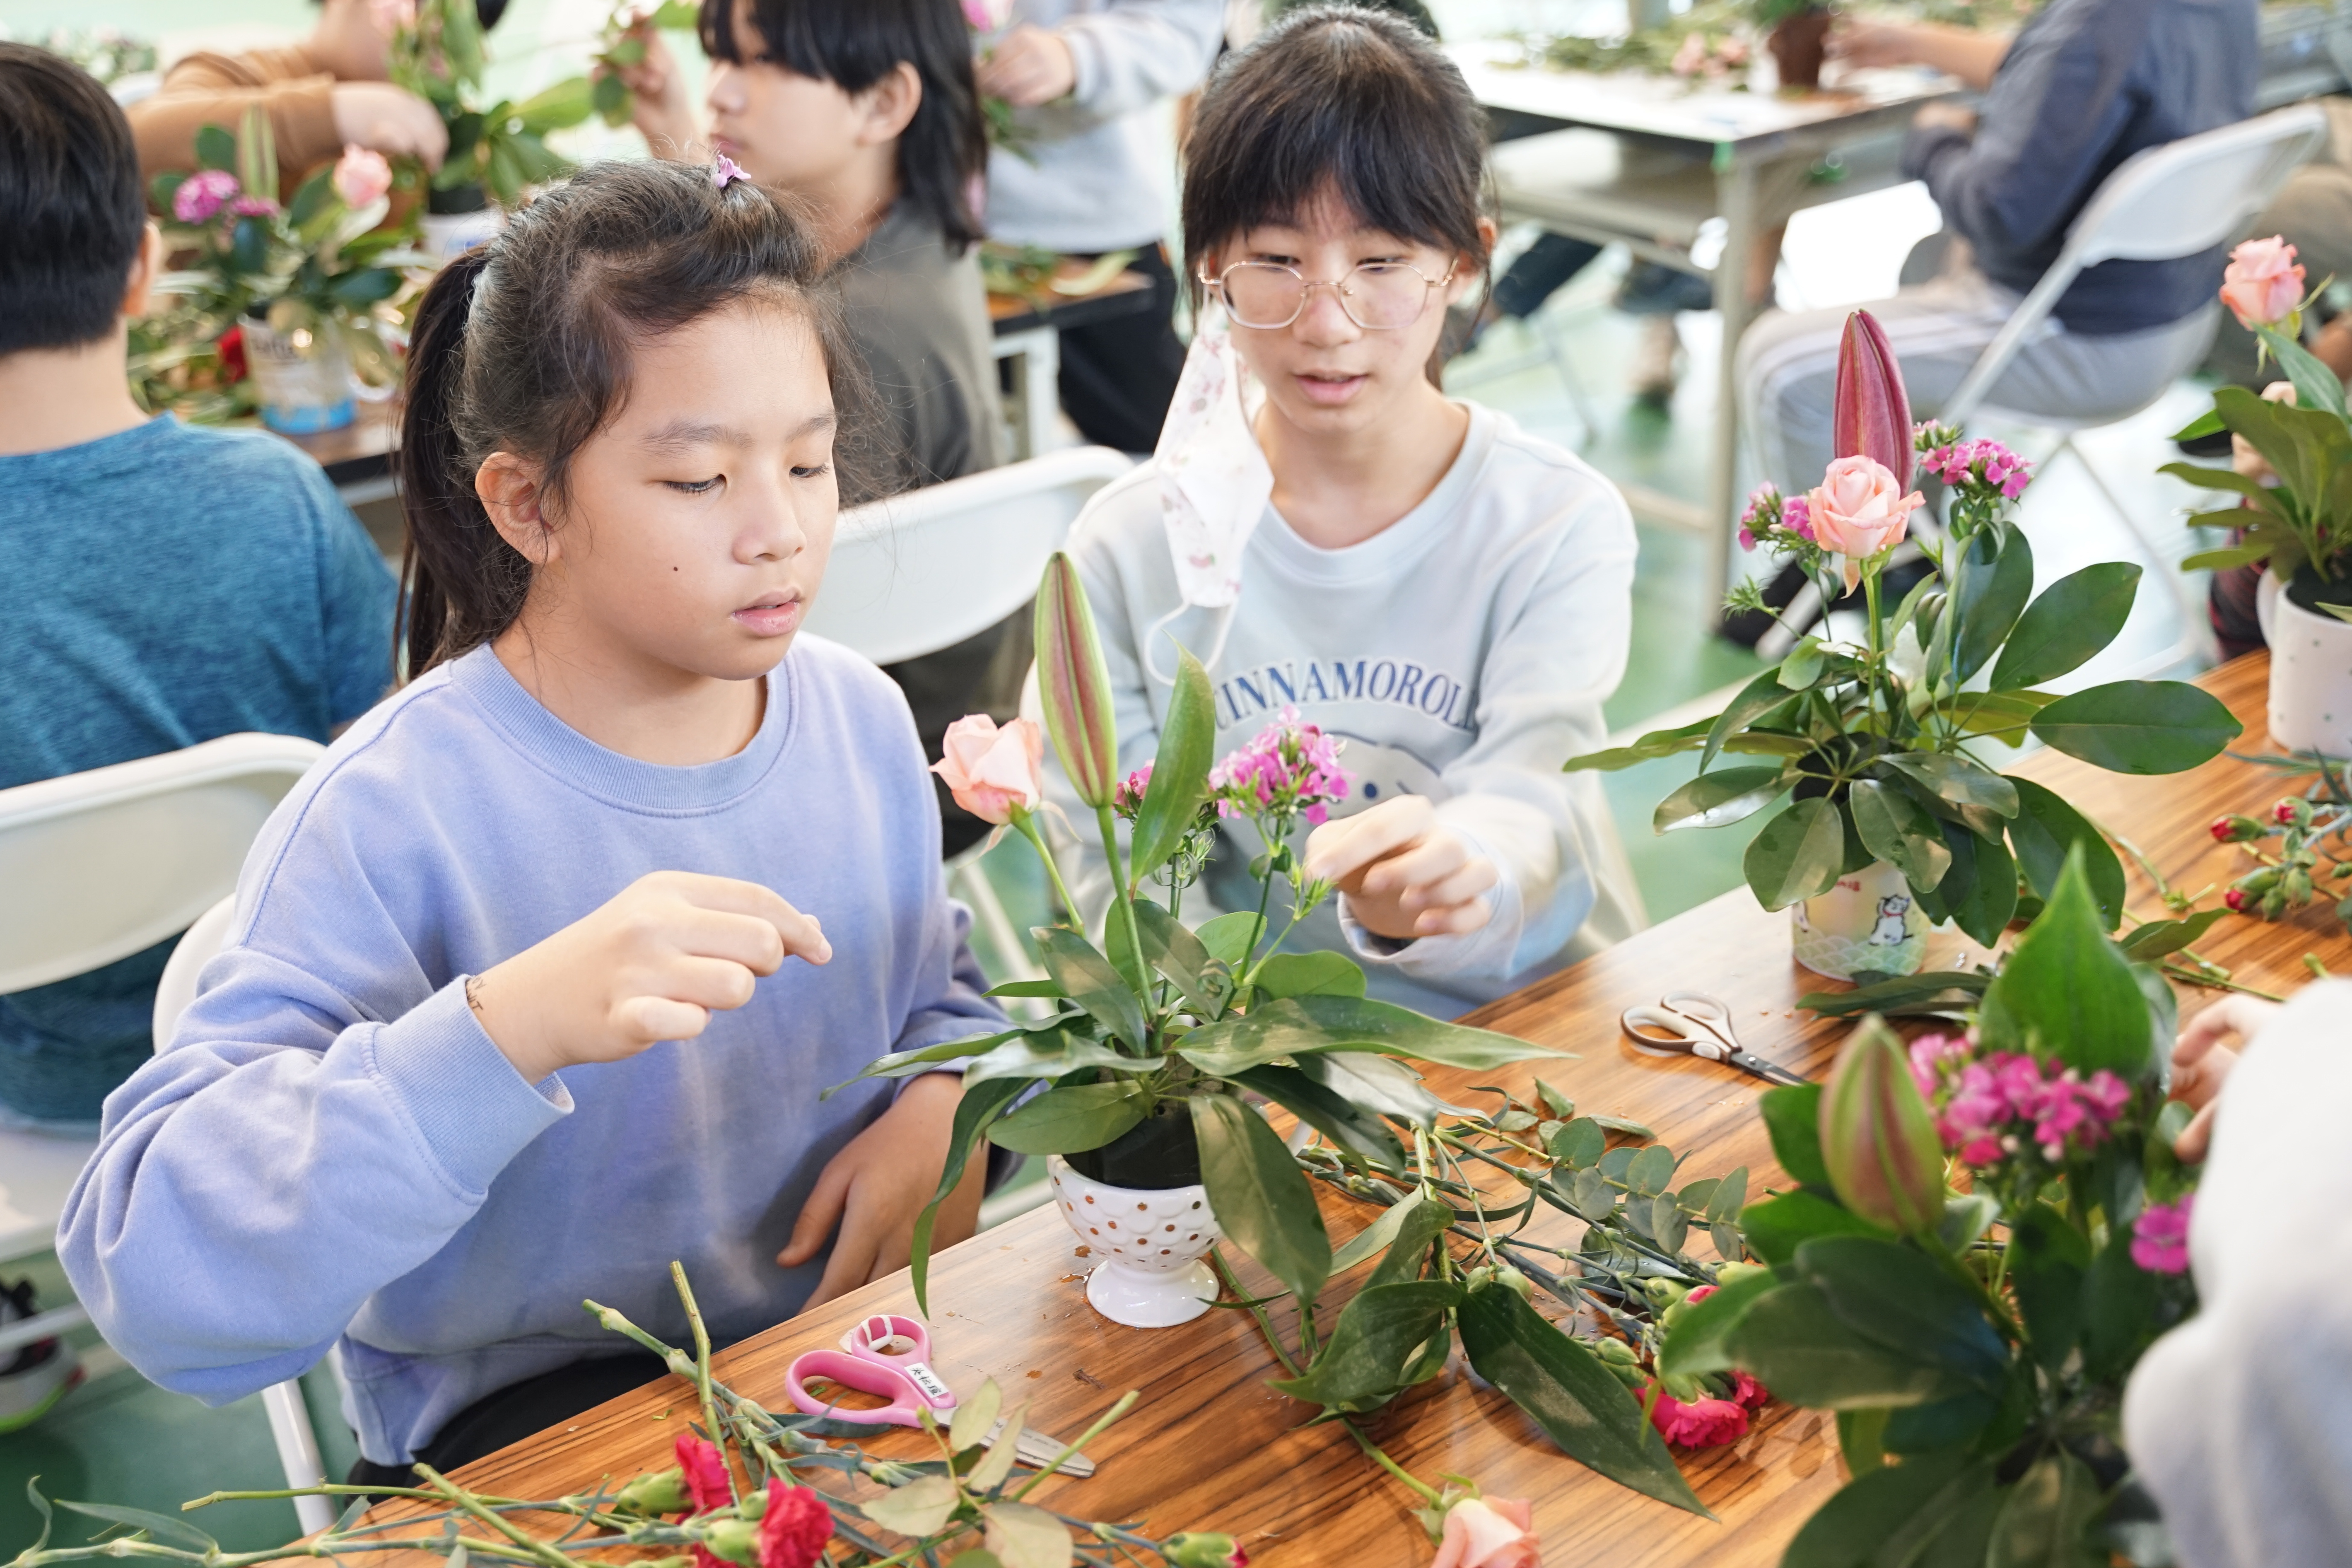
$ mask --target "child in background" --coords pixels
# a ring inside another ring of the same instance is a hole
[[[936,813],[905,703],[868,663],[796,631],[824,574],[845,462],[871,416],[806,233],[750,182],[669,163],[595,165],[532,203],[497,240],[446,267],[424,299],[411,353],[401,461],[412,551],[407,626],[412,683],[347,733],[273,816],[245,868],[234,931],[170,1047],[111,1099],[100,1148],[68,1203],[58,1250],[107,1340],[156,1383],[221,1404],[340,1353],[369,1485],[395,1481],[410,1459],[457,1465],[655,1375],[649,1359],[591,1362],[609,1342],[579,1306],[590,1296],[671,1337],[688,1332],[665,1266],[683,1259],[714,1335],[730,1341],[898,1268],[941,1170],[961,1080],[939,1074],[818,1097],[879,1055],[998,1027],[939,876]],[[971,1234],[980,1195],[977,1172],[941,1220],[950,1237]]]
[[[145,218],[139,166],[125,118],[102,87],[64,59],[26,45],[0,46],[0,789],[142,758],[244,731],[300,735],[324,743],[391,684],[394,585],[386,566],[316,463],[285,442],[265,434],[190,428],[137,407],[125,378],[127,321],[142,312],[162,258],[159,236]],[[175,938],[91,973],[0,997],[0,1106],[22,1118],[91,1125],[106,1095],[151,1056],[154,988]]]
[[[659,33],[648,32],[646,59],[623,74],[636,91],[636,121],[656,152],[677,158],[704,144],[730,158],[768,190],[805,202],[842,298],[845,324],[887,407],[902,461],[890,488],[915,488],[993,468],[1000,461],[998,378],[976,246],[982,231],[972,205],[986,166],[986,139],[973,84],[967,26],[955,0],[704,0],[699,32],[712,64],[705,95],[712,123],[701,128]],[[1025,611],[961,644],[889,668],[909,700],[928,754],[937,758],[947,724],[970,710],[1013,718],[1030,653]],[[952,855],[985,835],[988,826],[954,805],[941,789],[945,850]]]
[[[1097,495],[1071,544],[1106,643],[1125,769],[1153,755],[1181,644],[1205,661],[1216,694],[1217,752],[1228,752],[1291,709],[1342,739],[1351,795],[1305,844],[1306,868],[1341,893],[1295,934],[1291,945],[1349,949],[1368,965],[1371,993],[1449,1017],[1621,938],[1642,922],[1638,896],[1597,782],[1560,764],[1603,742],[1602,705],[1626,665],[1635,539],[1624,500],[1587,465],[1483,406],[1445,398],[1430,375],[1445,310],[1485,267],[1496,227],[1481,210],[1482,117],[1456,68],[1413,27],[1385,14],[1326,7],[1292,14],[1223,65],[1203,97],[1189,143],[1182,211],[1187,274],[1211,300],[1156,458]],[[1204,880],[1212,903],[1234,909],[1257,844],[1229,828]],[[1106,895],[1098,857],[1087,864],[1087,904]],[[1264,388],[1254,412],[1244,382]]]

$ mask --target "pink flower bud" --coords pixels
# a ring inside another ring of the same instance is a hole
[[[1162,1544],[1161,1558],[1173,1568],[1246,1568],[1249,1561],[1246,1553],[1232,1535],[1212,1532],[1184,1532],[1169,1538]]]
[[[2226,907],[2235,912],[2245,913],[2253,900],[2246,890],[2239,888],[2231,888],[2224,892],[2223,900]]]
[[[1838,458],[1865,457],[1890,472],[1896,494],[1908,488],[1913,464],[1913,434],[1907,398],[1899,363],[1882,326],[1864,310],[1850,313],[1841,342],[1836,373],[1832,421],[1833,451]]]
[[[1841,1053],[1821,1100],[1819,1130],[1823,1156],[1837,1195],[1848,1209],[1884,1226],[1914,1234],[1934,1229],[1943,1218],[1945,1186],[1943,1154],[1931,1115],[1914,1079],[1902,1043],[1881,1019],[1872,1015],[1853,1033]]]
[[[1081,803],[1098,808],[1111,805],[1118,783],[1116,723],[1109,679],[1084,587],[1068,555],[1056,552],[1049,561],[1035,603],[1036,674],[1047,727],[1063,766]]]
[[[2296,247],[2275,237],[2244,241],[2232,251],[2219,295],[2242,327],[2277,326],[2296,314],[2304,291],[2305,269],[2295,262]]]

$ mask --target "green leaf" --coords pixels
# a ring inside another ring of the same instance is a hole
[[[1045,968],[1069,996],[1102,1025],[1106,1031],[1127,1041],[1139,1053],[1147,1049],[1148,1033],[1142,1010],[1132,989],[1105,956],[1080,934],[1061,927],[1033,928]]]
[[[1001,1501],[985,1505],[980,1510],[984,1524],[984,1547],[996,1555],[1003,1568],[1069,1568],[1075,1558],[1069,1531],[1051,1512],[1025,1503]]]
[[[1838,1235],[1885,1236],[1880,1227],[1810,1188],[1778,1194],[1747,1206],[1740,1214],[1739,1226],[1748,1247],[1758,1258],[1777,1267],[1792,1261],[1801,1245],[1818,1237]]]
[[[1971,860],[1971,880],[1968,890],[1950,906],[1949,917],[1959,929],[1988,949],[1994,946],[2017,912],[2018,867],[2005,840],[1982,838],[1962,829],[1947,835],[1948,846],[1957,837],[1965,839]],[[2013,837],[2019,830],[2013,822],[2009,832]]]
[[[1727,739],[1792,700],[1790,691],[1780,684],[1777,669],[1766,669],[1752,679],[1713,722],[1706,731],[1697,771],[1704,773],[1723,749]]]
[[[1438,1279],[1368,1285],[1349,1302],[1310,1368],[1299,1378],[1268,1380],[1276,1391],[1308,1403],[1350,1412],[1376,1409],[1408,1385],[1407,1368],[1418,1350],[1444,1329],[1446,1313],[1462,1300],[1462,1287]]]
[[[1003,1561],[994,1552],[980,1548],[975,1548],[959,1553],[948,1563],[948,1568],[1004,1568]]]
[[[988,1128],[989,1142],[1015,1152],[1036,1154],[1067,1153],[1100,1148],[1135,1127],[1148,1113],[1153,1098],[1138,1080],[1124,1077],[1090,1084],[1064,1086],[1046,1091]]]
[[[1329,1240],[1311,1187],[1281,1140],[1258,1114],[1229,1094],[1202,1094],[1190,1099],[1203,1177],[1211,1205],[1225,1236],[1295,1292],[1300,1301],[1312,1301],[1328,1275],[1332,1258]]]
[[[1573,1120],[1564,1124],[1550,1136],[1548,1147],[1554,1160],[1572,1170],[1591,1166],[1597,1163],[1606,1149],[1606,1131],[1594,1119],[1587,1117]]]
[[[2008,832],[2017,864],[2032,889],[2045,900],[2052,896],[2071,853],[2078,848],[2105,930],[2112,931],[2121,922],[2126,889],[2122,865],[2097,829],[2057,795],[2027,779],[2011,778],[2019,793],[2020,809]]]
[[[1788,774],[1780,766],[1756,765],[1727,768],[1700,774],[1673,792],[1654,809],[1653,829],[1660,835],[1678,828],[1718,826],[1739,821],[1771,804],[1788,786]]]
[[[949,1435],[950,1451],[960,1453],[983,1443],[1002,1407],[1002,1390],[992,1378],[988,1378],[971,1398],[959,1404],[952,1415]],[[930,1531],[906,1532],[922,1534]]]
[[[1809,993],[1800,998],[1799,1005],[1826,1017],[1846,1017],[1872,1012],[1894,1016],[1917,1013],[1937,1016],[1951,1011],[1974,1010],[1990,977],[1972,972],[1937,971],[1894,978],[1844,992]],[[1810,1184],[1826,1185],[1826,1180]]]
[[[1832,1184],[1819,1141],[1820,1103],[1823,1089],[1820,1083],[1777,1087],[1764,1091],[1759,1098],[1759,1109],[1765,1121],[1776,1161],[1790,1178],[1804,1186],[1827,1189]]]
[[[1983,1541],[1990,1518],[1975,1519],[1996,1494],[1994,1461],[1959,1453],[1921,1455],[1898,1466],[1882,1467],[1854,1479],[1831,1497],[1801,1528],[1780,1558],[1780,1568],[1911,1568],[1983,1567]],[[1940,1542],[1957,1533],[1974,1545],[1974,1554],[1934,1555]]]
[[[971,1062],[962,1077],[966,1086],[997,1078],[1035,1079],[1058,1078],[1089,1068],[1128,1073],[1155,1070],[1165,1064],[1165,1058],[1136,1058],[1123,1054],[1100,1042],[1053,1030],[1020,1034]]]
[[[1162,907],[1150,899],[1138,898],[1133,904],[1143,955],[1151,967],[1177,985],[1191,1008],[1204,1020],[1220,1016],[1235,989],[1230,965],[1212,953],[1197,935]]]
[[[943,1529],[960,1500],[954,1481],[946,1475],[929,1475],[859,1504],[867,1519],[886,1529],[912,1537],[929,1536]]]
[[[625,83],[616,75],[606,74],[594,79],[593,100],[595,112],[610,125],[617,126],[629,121],[634,108],[634,95]],[[640,44],[636,51],[641,58],[645,49]],[[617,56],[621,50],[617,47],[613,53]]]
[[[2042,916],[2028,929],[1986,993],[1979,1024],[1988,1046],[2011,1050],[2035,1048],[2085,1074],[2105,1068],[2134,1082],[2145,1080],[2157,1067],[2149,1012],[2129,963],[2109,937],[2092,899],[2079,850],[2073,852]]]
[[[595,110],[593,84],[585,76],[575,76],[555,83],[516,106],[512,115],[522,121],[522,132],[532,136],[543,136],[549,132],[582,123]]]
[[[2296,393],[2296,407],[2323,411],[2341,420],[2348,417],[2342,379],[2292,336],[2272,326],[2256,329],[2258,337],[2288,376]]]
[[[1335,1276],[1357,1266],[1386,1248],[1395,1240],[1406,1219],[1423,1200],[1416,1198],[1392,1204],[1371,1225],[1334,1252],[1331,1272]]]
[[[1940,1365],[1988,1392],[1998,1390],[2011,1367],[2010,1348],[1987,1320],[1975,1297],[1939,1265],[1914,1247],[1869,1236],[1828,1236],[1804,1242],[1794,1256],[1795,1271],[1822,1291],[1831,1309],[1855,1335],[1909,1360]]]
[[[2231,546],[2197,552],[2182,560],[2181,569],[2186,572],[2231,570],[2240,566],[2256,563],[2267,559],[2272,551],[2265,544]]]
[[[1864,1338],[1831,1308],[1829,1297],[1814,1283],[1782,1284],[1753,1302],[1728,1337],[1728,1353],[1781,1399],[1808,1408],[1843,1409],[1908,1405],[1952,1396],[1970,1387],[1969,1381],[1948,1366],[1898,1352]]]
[[[946,1042],[912,1051],[892,1053],[875,1059],[849,1083],[864,1079],[909,1076],[936,1064],[980,1055],[1025,1032],[1016,1027],[981,1037]],[[821,1098],[829,1098],[847,1084],[827,1088]]]
[[[87,1503],[58,1500],[55,1506],[78,1514],[146,1531],[155,1542],[204,1552],[218,1552],[220,1544],[212,1537],[184,1520],[132,1507],[99,1503]]]
[[[1938,821],[1902,789],[1865,779],[1854,781],[1850,787],[1850,805],[1855,827],[1864,845],[1880,859],[1890,861],[1903,873],[1914,890],[1933,889],[1939,885],[1953,861]]]
[[[2122,939],[2121,945],[2126,956],[2136,962],[2149,963],[2191,946],[2230,911],[2218,907],[2179,919],[2145,922]]]
[[[1961,754],[1915,752],[1892,753],[1878,760],[1914,779],[1938,798],[1955,805],[1981,807],[2001,817],[2013,816],[2019,807],[2013,782]]]
[[[1461,1341],[1474,1369],[1525,1411],[1572,1458],[1634,1490],[1705,1517],[1713,1517],[1693,1492],[1634,1397],[1591,1352],[1542,1319],[1526,1300],[1497,1284],[1472,1289],[1457,1313]]]
[[[2156,1332],[2157,1281],[2130,1257],[2131,1230],[2121,1226],[2092,1260],[2084,1289],[2084,1372],[2093,1381],[2121,1377],[2134,1363]]]
[[[2227,427],[2216,411],[2210,408],[2168,437],[2177,442],[2191,440],[2207,436],[2222,433]]]
[[[1272,954],[1257,964],[1250,982],[1262,1002],[1299,995],[1364,996],[1366,981],[1363,971],[1344,954],[1324,949],[1307,952]]]
[[[2042,710],[2030,727],[2033,735],[2059,750],[2112,771],[2140,775],[2179,773],[2212,759],[2242,732],[2242,727],[2218,698],[2192,684],[2175,681],[2123,680],[2088,689],[2059,700]]]
[[[1207,792],[1215,739],[1214,697],[1206,672],[1196,658],[1179,647],[1179,667],[1150,777],[1131,837],[1130,882],[1137,887],[1175,854],[1195,822]]]
[[[1333,1051],[1375,1051],[1455,1067],[1486,1069],[1521,1060],[1559,1057],[1560,1053],[1496,1033],[1438,1021],[1391,1004],[1352,996],[1303,995],[1279,1000],[1190,1032],[1176,1047],[1176,1052],[1208,1074],[1221,1076],[1300,1054]]]
[[[1392,1171],[1402,1172],[1406,1164],[1404,1152],[1395,1134],[1378,1114],[1360,1109],[1338,1092],[1294,1068],[1268,1065],[1228,1075],[1236,1082],[1283,1106],[1339,1146],[1361,1159]]]
[[[961,1181],[971,1152],[991,1121],[1028,1087],[1022,1079],[996,1079],[967,1089],[960,1100],[951,1126],[947,1159],[934,1196],[919,1216],[910,1241],[911,1287],[920,1310],[928,1316],[927,1290],[929,1244],[939,1207]]]
[[[964,1479],[967,1492],[984,1495],[995,1491],[1008,1478],[1017,1455],[1020,1433],[1024,1425],[1029,1405],[1025,1401],[1006,1415],[1002,1432]]]
[[[1686,1302],[1675,1311],[1657,1354],[1657,1368],[1662,1376],[1672,1378],[1728,1370],[1735,1365],[1728,1350],[1728,1337],[1751,1304],[1781,1283],[1769,1272],[1759,1271],[1720,1287],[1696,1304]]]
[[[2112,1560],[2104,1544],[2094,1548],[2086,1536],[2105,1500],[2102,1489],[2086,1465],[2062,1447],[2052,1447],[2007,1492],[1982,1563],[1986,1568],[2081,1568]]]
[[[1263,931],[1265,921],[1253,911],[1235,911],[1213,918],[1199,926],[1194,932],[1203,947],[1214,957],[1230,968],[1240,964]]]
[[[991,988],[982,994],[990,998],[1063,998],[1066,994],[1059,984],[1050,979],[1007,982]]]
[[[2002,691],[2035,687],[2075,669],[2110,644],[2122,628],[2133,605],[2142,569],[2136,563],[2116,562],[2093,564],[2063,577],[2033,601],[2004,645],[1990,678],[1991,688]]]
[[[2007,1255],[2010,1278],[2036,1361],[2054,1375],[2061,1372],[2081,1338],[2084,1320],[2084,1288],[2092,1260],[2090,1243],[2081,1231],[2047,1204],[2036,1203],[2014,1225]]]
[[[1799,800],[1766,823],[1744,853],[1743,868],[1748,885],[1767,910],[1776,910],[1827,891],[1836,882],[1847,853],[1843,821],[1837,807],[1824,796]]]
[[[1432,1246],[1462,1216],[1448,1205],[1434,1198],[1418,1197],[1399,1206],[1407,1210],[1398,1231],[1367,1280],[1367,1286],[1407,1281],[1419,1278]]]
[[[1958,622],[1952,653],[1951,685],[1964,683],[1990,660],[2016,625],[2032,590],[2033,568],[2031,546],[2025,535],[2014,527],[1989,528],[1973,536],[1958,567],[1952,602]]]
[[[1700,747],[1716,721],[1710,717],[1674,729],[1653,731],[1641,736],[1633,745],[1578,755],[1564,764],[1563,771],[1616,771]],[[168,208],[168,201],[158,204]]]
[[[200,170],[235,173],[237,162],[237,143],[235,135],[224,127],[207,123],[197,130],[194,141],[194,153],[197,164]],[[275,193],[265,192],[260,194],[269,195]]]

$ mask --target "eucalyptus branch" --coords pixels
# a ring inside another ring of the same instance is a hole
[[[1139,1399],[1139,1391],[1129,1390],[1076,1439],[1065,1447],[1047,1466],[1032,1476],[1012,1496],[1010,1500],[1019,1501],[1051,1475],[1057,1473],[1064,1463],[1130,1410]],[[1007,1432],[1003,1440],[1011,1440],[1014,1434]]]

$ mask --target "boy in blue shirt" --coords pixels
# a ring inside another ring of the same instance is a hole
[[[31,46],[0,43],[0,789],[167,752],[240,731],[300,735],[320,742],[371,706],[391,683],[394,583],[385,564],[315,462],[273,436],[186,427],[169,416],[147,416],[131,399],[125,374],[127,321],[142,311],[163,257],[159,232],[146,218],[137,158],[126,120],[101,86],[65,60]],[[47,1122],[95,1123],[104,1096],[150,1055],[153,990],[175,939],[88,974],[0,997],[0,1112]]]

